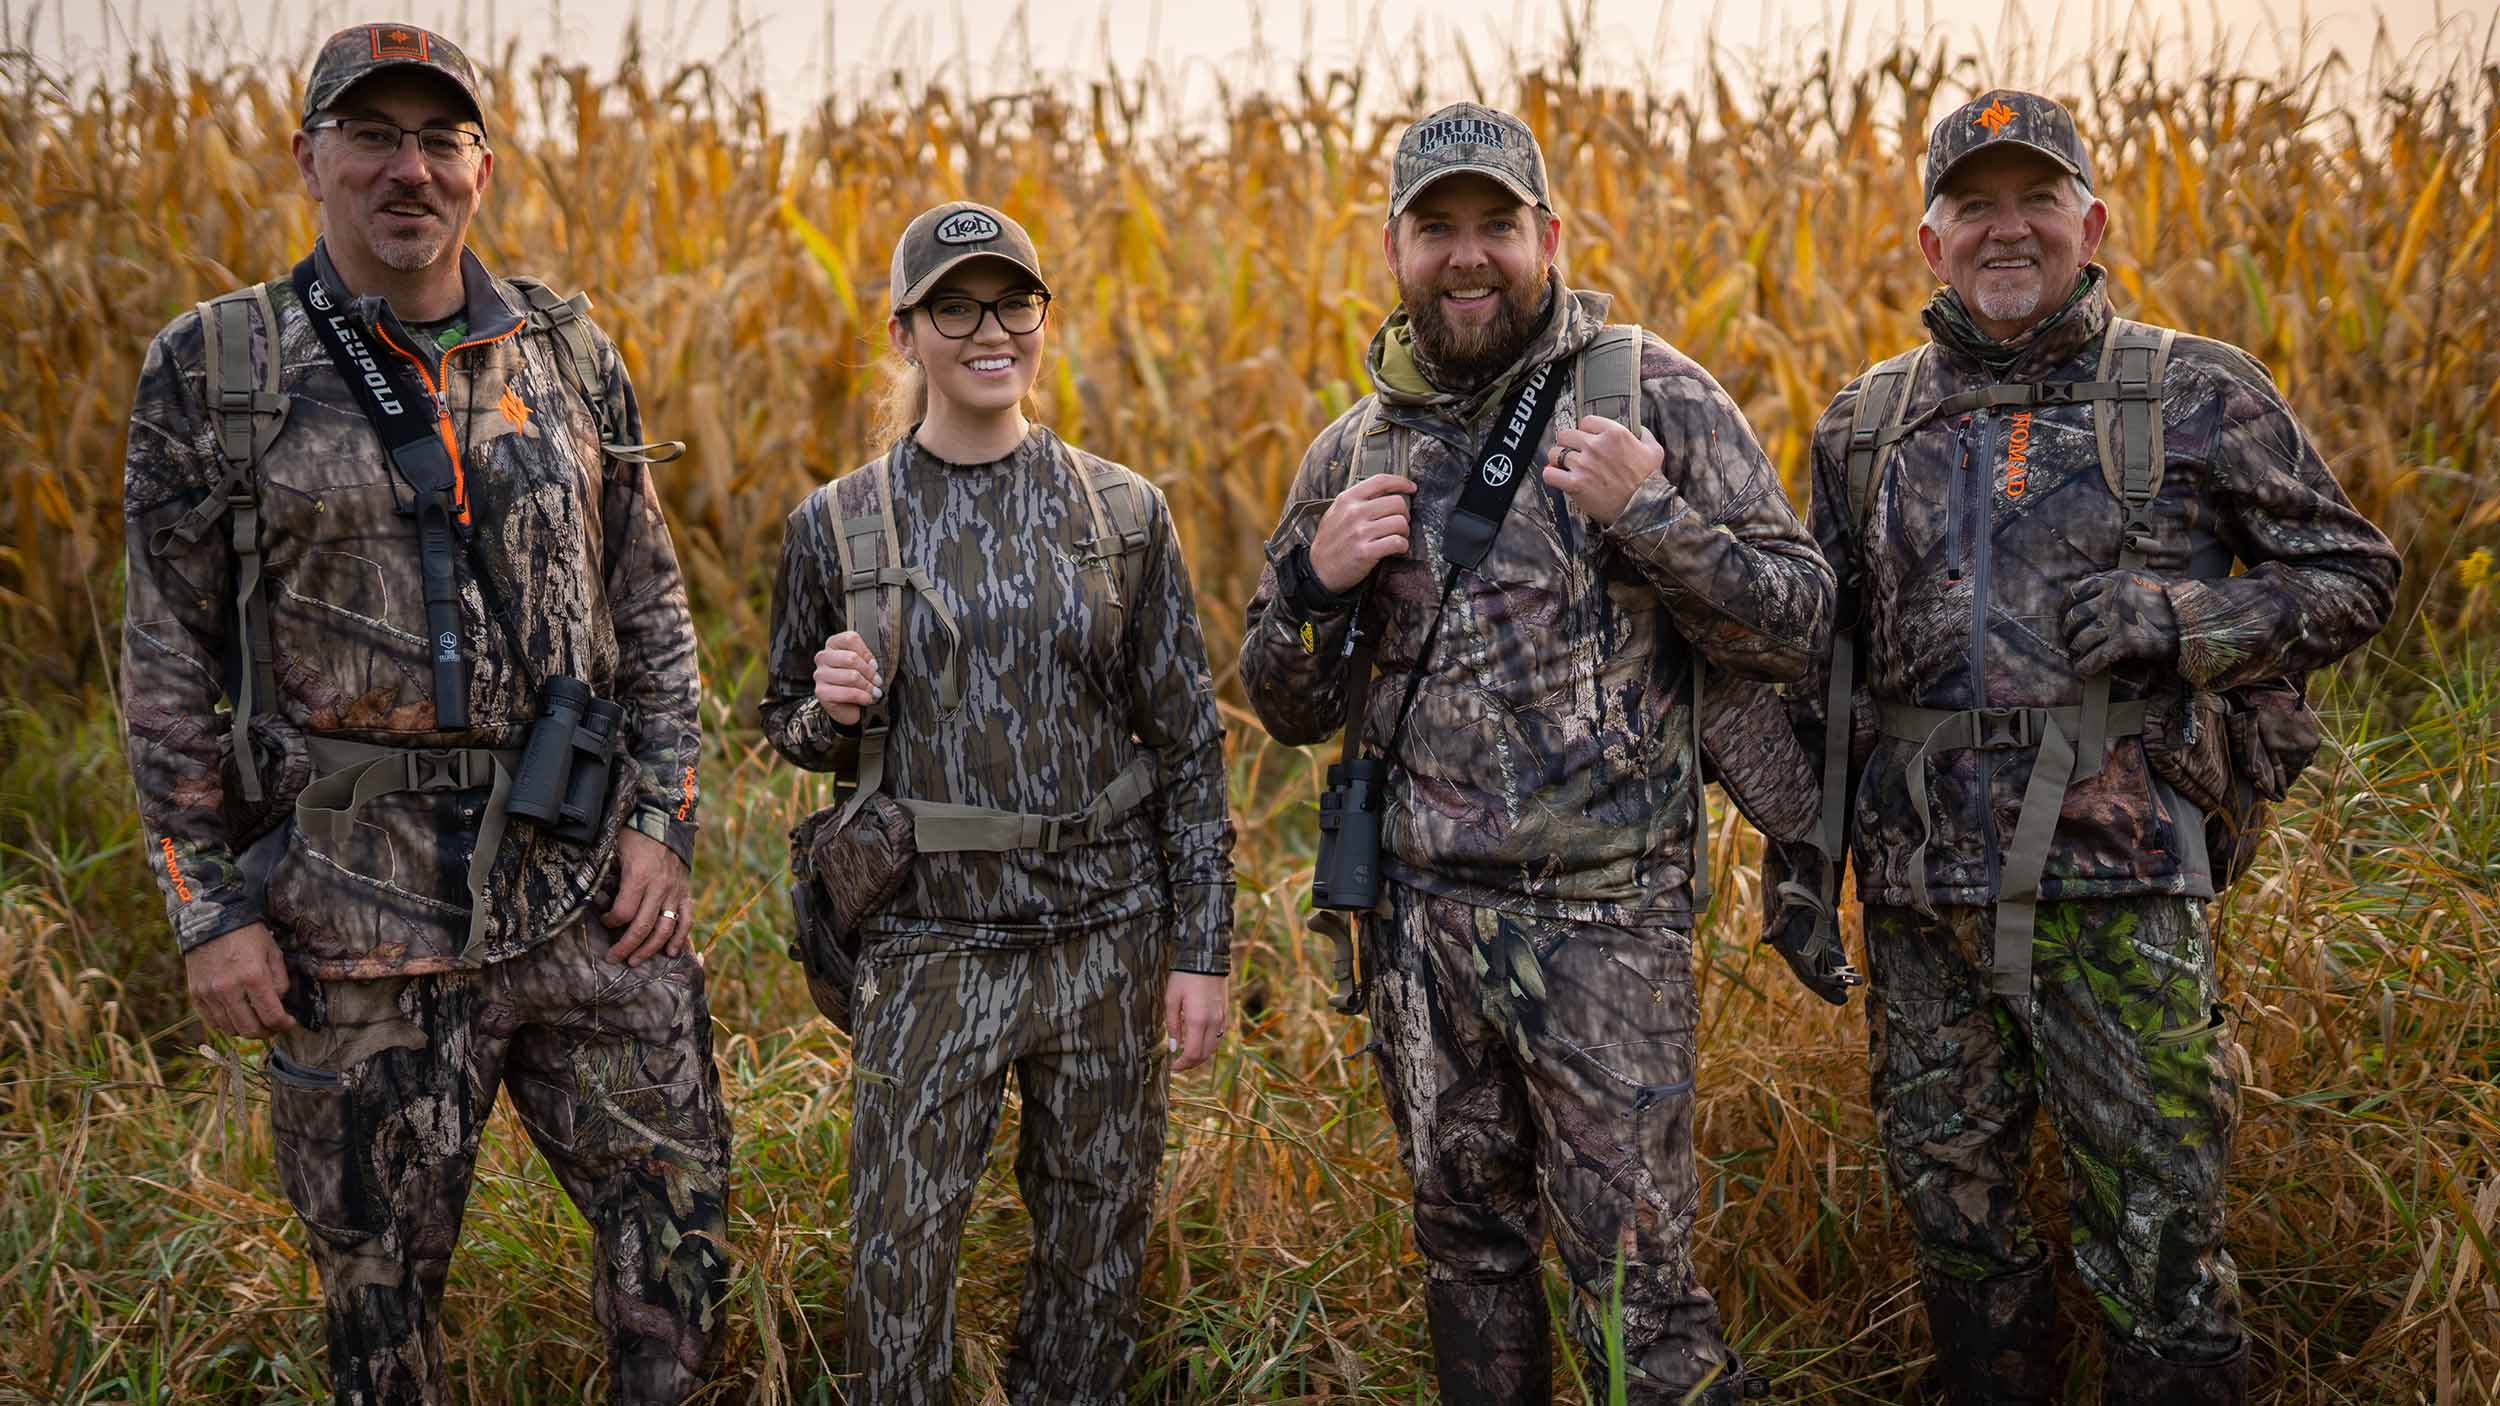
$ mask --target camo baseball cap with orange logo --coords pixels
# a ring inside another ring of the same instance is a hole
[[[481,126],[485,124],[478,80],[470,62],[460,50],[444,37],[413,24],[387,22],[352,26],[331,36],[323,45],[306,81],[301,118],[306,123],[336,102],[351,87],[376,73],[397,68],[417,68],[440,74],[460,90]]]
[[[2070,114],[2059,104],[2044,96],[2012,90],[1990,90],[1950,113],[1932,129],[1927,156],[1923,204],[1932,204],[1950,171],[1968,157],[1992,147],[2009,144],[2037,151],[2080,180],[2088,191],[2094,186],[2090,163]]]

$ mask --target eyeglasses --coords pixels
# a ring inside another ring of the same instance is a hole
[[[994,314],[1001,329],[1012,336],[1036,332],[1043,322],[1051,295],[1037,290],[1020,290],[988,302],[957,294],[942,295],[923,304],[936,331],[950,339],[961,340],[975,336],[984,318]]]
[[[487,142],[483,134],[462,128],[433,126],[411,129],[383,120],[364,118],[329,118],[306,124],[307,133],[336,128],[354,155],[385,160],[396,155],[406,137],[415,136],[421,154],[429,163],[446,167],[463,167],[473,164]]]

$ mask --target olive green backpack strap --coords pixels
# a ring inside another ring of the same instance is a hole
[[[1825,704],[1825,738],[1821,818],[1816,842],[1824,857],[1823,896],[1827,921],[1837,921],[1840,883],[1847,852],[1847,784],[1854,728],[1853,703],[1856,682],[1856,645],[1865,532],[1883,461],[1903,434],[1916,385],[1931,344],[1923,343],[1878,364],[1865,377],[1853,410],[1845,454],[1844,495],[1840,516],[1851,542],[1850,575],[1839,583],[1839,620],[1834,630]]]
[[[2154,539],[2150,507],[2158,495],[2165,475],[2161,396],[2175,331],[2113,318],[2105,334],[2096,379],[2113,387],[2112,396],[2094,406],[2093,422],[2096,446],[2104,478],[2123,510],[2117,570],[2141,570]],[[2075,779],[2083,781],[2099,774],[2105,759],[2111,675],[2106,670],[2085,681]]]
[[[286,422],[292,398],[280,391],[279,324],[268,284],[257,284],[198,304],[204,353],[204,398],[223,472],[220,482],[182,518],[153,534],[149,551],[162,556],[175,541],[195,544],[223,517],[235,561],[233,602],[237,668],[229,717],[230,738],[244,802],[257,806],[265,797],[248,730],[254,714],[276,698],[271,630],[262,576],[257,464]],[[257,375],[252,354],[252,325],[256,313],[269,343]]]
[[[560,297],[547,283],[534,277],[514,276],[507,280],[522,292],[527,304],[525,319],[531,331],[553,334],[564,353],[559,362],[567,379],[592,410],[605,452],[619,460],[657,465],[674,461],[686,451],[685,442],[673,440],[638,443],[628,441],[625,409],[620,400],[607,395],[589,315],[592,303],[585,292]]]
[[[1574,361],[1574,415],[1612,419],[1638,432],[1642,427],[1640,365],[1645,338],[1639,325],[1613,324],[1600,329],[1581,350]],[[1709,875],[1710,825],[1703,760],[1704,662],[1699,649],[1688,646],[1690,665],[1690,771],[1693,795],[1693,846],[1687,865],[1695,920],[1708,910],[1712,897]]]
[[[1053,436],[1064,463],[1082,485],[1093,534],[1085,554],[1085,561],[1102,568],[1113,608],[1124,613],[1136,593],[1150,543],[1147,484],[1133,472],[1104,461],[1087,465]]]
[[[920,596],[948,638],[947,662],[935,682],[941,711],[951,712],[960,705],[962,693],[961,635],[955,621],[923,571],[903,569],[899,559],[899,536],[893,506],[893,476],[909,458],[909,439],[904,439],[889,452],[831,487],[831,526],[847,623],[868,645],[884,683],[884,695],[863,712],[858,776],[836,824],[848,824],[884,782],[885,758],[891,732],[891,703],[904,669],[903,609],[906,589]]]

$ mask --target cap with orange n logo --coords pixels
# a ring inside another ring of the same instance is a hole
[[[1932,130],[1927,153],[1923,202],[1932,204],[1954,166],[1982,150],[2009,144],[2038,152],[2092,188],[2092,169],[2073,119],[2065,108],[2045,96],[2002,88],[1985,92],[1948,114]]]

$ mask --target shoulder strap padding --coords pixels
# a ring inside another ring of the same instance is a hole
[[[1881,460],[1891,441],[1885,432],[1904,424],[1918,377],[1931,344],[1923,342],[1878,364],[1864,378],[1853,414],[1846,455],[1844,518],[1851,526],[1853,537],[1862,533],[1876,487]]]
[[[1582,416],[1595,415],[1637,428],[1640,409],[1640,363],[1645,339],[1638,325],[1616,324],[1601,328],[1575,357],[1575,411]]]
[[[545,281],[529,276],[510,276],[506,280],[523,293],[526,304],[525,320],[530,331],[555,335],[564,353],[560,363],[578,395],[591,407],[605,449],[613,458],[655,465],[673,461],[686,451],[683,441],[628,442],[626,412],[621,401],[609,395],[600,368],[590,311],[593,305],[587,293],[579,292],[561,297]]]
[[[1149,544],[1148,483],[1132,471],[1108,462],[1083,463],[1070,448],[1067,459],[1082,483],[1094,535],[1088,559],[1103,566],[1114,610],[1125,610],[1142,574]]]
[[[2104,339],[2096,379],[2115,387],[2112,396],[2095,407],[2094,424],[2096,446],[2106,482],[2112,494],[2128,507],[2131,518],[2158,496],[2164,473],[2162,402],[2167,366],[2176,335],[2173,330],[2113,317]]]
[[[285,423],[292,400],[280,390],[280,327],[268,284],[256,284],[198,304],[203,342],[204,398],[224,471],[218,484],[182,518],[152,536],[149,551],[162,555],[174,540],[196,544],[221,517],[227,521],[234,560],[234,616],[236,675],[231,684],[229,728],[237,780],[247,806],[263,801],[263,789],[249,734],[253,715],[276,696],[274,657],[261,565],[257,464]],[[252,352],[254,315],[263,329],[266,346],[256,377]]]

